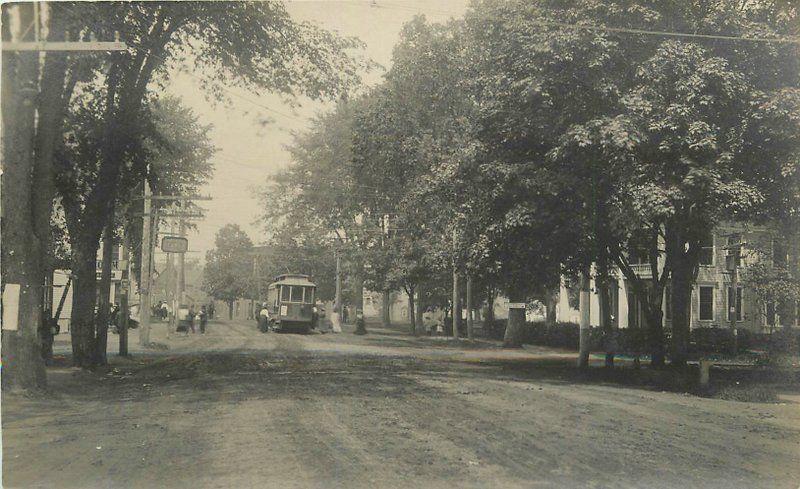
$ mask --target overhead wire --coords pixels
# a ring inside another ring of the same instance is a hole
[[[586,30],[667,37],[694,38],[716,40],[779,43],[800,44],[800,37],[779,37],[771,38],[752,36],[738,36],[719,34],[709,34],[629,28],[582,24],[577,24],[539,19],[532,19],[531,24],[549,27],[556,27],[577,30]],[[422,13],[430,13],[460,17],[464,14],[449,10],[417,7],[400,5],[384,2],[369,5],[372,7],[394,9]],[[356,2],[362,4],[364,2]]]

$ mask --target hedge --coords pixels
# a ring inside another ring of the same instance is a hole
[[[724,354],[729,355],[734,353],[734,345],[738,346],[739,353],[751,350],[762,350],[779,353],[800,354],[800,329],[777,330],[773,335],[753,333],[742,329],[738,330],[735,342],[732,330],[725,328],[697,328],[690,331],[690,354],[697,355]],[[561,348],[577,351],[579,347],[579,324],[571,322],[559,322],[549,327],[544,321],[525,322],[522,334],[522,343]],[[638,328],[622,328],[616,330],[609,336],[596,326],[590,329],[590,348],[595,351],[613,351],[617,353],[640,354],[646,353],[646,330]],[[507,321],[502,319],[484,323],[483,330],[488,337],[502,340]],[[670,331],[664,330],[664,345],[669,345]]]

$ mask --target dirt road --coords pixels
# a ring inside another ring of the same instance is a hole
[[[415,339],[393,331],[373,331],[369,336],[259,334],[252,323],[211,323],[208,335],[162,337],[169,351],[135,355],[130,361],[112,357],[113,371],[92,374],[61,366],[50,369],[51,396],[37,398],[3,395],[3,487],[114,488],[275,488],[516,487],[797,488],[800,483],[800,407],[796,404],[758,404],[706,399],[680,394],[569,380],[537,370],[536,364],[571,361],[571,354],[532,348],[521,351],[506,351],[487,343],[465,345],[428,338]]]

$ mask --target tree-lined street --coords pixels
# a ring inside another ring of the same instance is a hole
[[[409,338],[404,331],[370,327],[372,335],[262,335],[249,323],[213,321],[206,336],[170,338],[170,351],[126,361],[116,359],[110,372],[94,374],[63,366],[51,369],[51,395],[47,398],[4,397],[4,487],[287,487],[498,487],[794,487],[799,475],[800,416],[793,402],[766,405],[698,398],[680,393],[632,388],[577,379],[570,374],[575,354],[532,347],[521,351],[503,350],[497,342],[458,347],[442,340]]]
[[[2,3],[2,274],[2,465],[3,487],[370,487],[719,487],[796,488],[800,475],[800,99],[800,9],[784,0],[484,0],[190,1]]]

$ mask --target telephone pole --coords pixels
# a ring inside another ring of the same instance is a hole
[[[185,288],[185,253],[178,253],[178,292],[177,297],[179,306],[184,302]],[[179,224],[179,237],[185,237],[186,233],[185,226],[185,220],[180,217]]]
[[[466,283],[466,299],[467,321],[467,336],[470,340],[474,339],[473,302],[472,276],[468,273]]]
[[[459,332],[461,309],[460,305],[459,282],[459,275],[457,261],[455,255],[457,244],[457,231],[455,228],[453,231],[453,282],[452,305],[452,315],[453,339],[459,339]]]
[[[740,264],[742,247],[745,245],[740,234],[732,234],[727,236],[728,239],[734,238],[736,242],[730,243],[723,248],[727,251],[726,262],[726,267],[731,275],[730,290],[727,295],[728,309],[730,328],[733,335],[734,347],[734,353],[738,352],[738,331],[736,325],[741,308],[738,281],[738,269]]]
[[[122,291],[120,299],[119,324],[119,356],[128,356],[128,332],[129,310],[129,302],[131,275],[131,267],[129,261],[129,248],[130,240],[128,230],[124,229],[123,245],[120,260],[120,264],[124,264],[122,280]]]
[[[342,290],[341,283],[341,259],[339,249],[335,250],[336,264],[335,289],[335,302],[336,306],[334,314],[338,314],[339,322],[341,322],[342,314],[342,298],[341,294]]]
[[[153,249],[153,241],[151,235],[152,218],[151,213],[151,191],[146,176],[143,182],[144,190],[142,225],[141,258],[141,280],[139,285],[140,293],[139,320],[140,318],[140,333],[139,342],[140,346],[147,346],[150,341],[150,314],[151,310],[150,297],[151,276],[150,278],[151,260]]]

